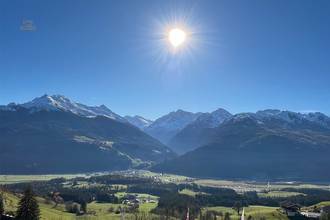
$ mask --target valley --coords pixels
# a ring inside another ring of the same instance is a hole
[[[45,95],[23,104],[11,104],[0,107],[0,160],[0,187],[6,213],[10,216],[15,216],[18,205],[27,188],[32,190],[40,206],[41,219],[135,219],[184,219],[188,214],[190,219],[213,219],[236,220],[240,219],[244,208],[245,217],[250,220],[279,219],[287,220],[292,218],[288,213],[293,211],[298,218],[306,219],[305,215],[315,215],[320,217],[322,209],[330,204],[330,175],[328,171],[330,150],[330,118],[322,113],[304,113],[276,110],[264,110],[253,113],[232,114],[221,108],[209,113],[193,113],[181,110],[174,111],[153,121],[140,116],[121,116],[104,106],[90,106],[78,103],[60,95]]]
[[[6,213],[11,214],[15,212],[18,202],[25,187],[32,186],[36,194],[41,212],[41,219],[48,219],[52,220],[91,219],[99,220],[108,219],[161,219],[167,217],[171,219],[179,219],[187,214],[187,207],[190,207],[190,215],[194,216],[199,219],[206,218],[213,215],[217,219],[223,219],[226,215],[233,220],[237,220],[241,217],[234,208],[238,200],[241,204],[240,212],[244,209],[246,218],[271,220],[280,219],[286,220],[291,219],[281,210],[281,203],[289,201],[295,202],[299,200],[304,211],[313,210],[317,207],[321,208],[330,204],[330,186],[325,184],[299,183],[269,183],[203,179],[198,179],[182,176],[178,176],[169,174],[153,173],[149,171],[137,170],[129,170],[120,172],[71,175],[36,175],[22,176],[18,175],[0,176],[1,188],[1,194],[3,195]],[[81,204],[83,200],[87,202],[87,209],[80,214],[72,213],[68,208],[70,204]],[[183,210],[179,209],[180,206],[186,207]],[[173,203],[175,197],[178,203]]]

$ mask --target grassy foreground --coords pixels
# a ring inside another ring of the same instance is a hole
[[[101,203],[93,202],[88,204],[88,215],[81,216],[77,216],[73,214],[66,212],[63,204],[59,205],[55,208],[54,204],[47,202],[45,199],[37,197],[41,212],[41,220],[96,220],[121,219],[121,215],[113,212],[108,212],[111,207],[114,211],[120,206],[124,206],[121,204]],[[254,206],[244,207],[245,211],[245,217],[251,216],[255,219],[258,220],[264,217],[268,220],[289,220],[285,215],[280,212],[278,207]],[[20,196],[12,194],[13,193],[4,192],[5,206],[6,211],[16,212],[17,206]],[[216,207],[206,207],[202,209],[204,211],[211,210],[223,213],[223,216],[226,212],[230,213],[232,220],[239,220],[241,215],[237,215],[236,211],[231,208],[227,207],[218,206]],[[140,213],[148,213],[157,206],[157,203],[145,203],[140,205],[139,210]],[[126,214],[124,219],[132,220],[136,217],[132,214]],[[328,201],[314,205],[320,207],[327,205],[330,205],[330,201]],[[217,219],[223,219],[219,215]],[[146,194],[140,194],[142,195],[149,196]]]
[[[74,214],[66,212],[63,204],[59,205],[54,209],[54,204],[47,203],[45,199],[41,198],[37,198],[41,212],[41,220],[74,220],[78,219],[85,220],[101,220],[116,219],[120,219],[122,215],[109,212],[109,210],[111,207],[115,210],[120,206],[124,206],[120,204],[102,203],[93,202],[88,204],[88,212],[93,214],[81,216],[77,216]],[[11,193],[4,192],[3,194],[5,202],[5,207],[6,211],[15,212],[17,208],[17,205],[20,199],[20,197]],[[139,212],[144,213],[148,213],[157,206],[157,203],[145,203],[140,205]],[[126,214],[124,219],[132,219],[135,217],[132,215]]]
[[[281,189],[289,187],[293,188],[322,189],[329,189],[329,186],[323,185],[317,185],[298,183],[274,183],[269,187],[264,183],[232,181],[216,180],[191,179],[187,177],[164,174],[158,174],[150,172],[134,172],[134,174],[124,173],[128,176],[132,175],[137,176],[146,177],[166,183],[196,183],[201,186],[208,186],[234,189],[241,193],[251,190],[257,191],[259,197],[284,198],[299,195],[305,196],[305,194],[295,192],[281,191]],[[119,206],[124,207],[125,205],[119,204],[90,202],[87,207],[87,214],[82,216],[77,216],[74,214],[66,212],[63,204],[56,206],[51,202],[39,197],[38,199],[41,212],[41,219],[46,220],[55,220],[88,219],[92,220],[115,219],[121,219],[121,214],[115,214],[114,210],[118,210]],[[45,181],[57,178],[65,178],[65,187],[81,188],[96,187],[102,187],[107,186],[103,183],[80,180],[76,182],[74,186],[71,184],[67,185],[68,180],[77,177],[88,177],[92,175],[86,174],[78,174],[76,175],[0,175],[0,184],[6,184],[27,182],[34,181]],[[287,220],[289,219],[279,211],[277,207],[255,206],[245,207],[245,214],[246,218],[250,216],[257,220],[264,218],[268,220]],[[144,203],[139,205],[139,213],[146,213],[150,217],[150,211],[157,206],[158,197],[147,194],[139,193],[134,193],[141,199],[151,199],[155,201],[154,203]],[[6,211],[15,212],[21,195],[5,192],[4,194]],[[212,210],[220,212],[224,215],[226,212],[230,213],[232,220],[237,220],[241,218],[232,208],[228,207],[216,206],[218,207],[203,207],[202,211]],[[124,191],[128,185],[122,184],[112,184],[108,186],[124,189],[123,191],[117,191],[115,195],[120,199],[128,193]],[[178,190],[179,193],[193,197],[200,193],[208,195],[206,192],[196,192],[188,188]],[[125,220],[136,219],[134,214],[125,213]],[[323,202],[315,205],[319,208],[326,205],[330,205],[330,202]],[[309,207],[304,207],[306,210],[315,208],[314,205]],[[224,219],[219,216],[217,219]],[[270,190],[267,193],[266,189]]]
[[[66,212],[63,205],[58,205],[55,209],[53,204],[48,204],[43,198],[38,198],[38,200],[41,212],[41,219],[46,220],[73,220],[77,219],[86,220],[95,220],[118,219],[122,218],[120,214],[111,213],[107,210],[111,207],[116,210],[120,204],[103,203],[99,203],[93,202],[88,204],[88,212],[93,214],[78,217],[73,214]],[[256,219],[258,219],[265,216],[267,220],[288,220],[288,218],[284,215],[279,212],[277,207],[251,206],[245,208],[245,216],[247,217],[250,215]],[[20,197],[11,193],[4,193],[6,211],[16,212],[18,202]],[[203,209],[204,211],[209,210],[213,210],[218,211],[223,213],[223,214],[227,212],[231,214],[231,220],[237,220],[241,218],[232,208],[224,207],[208,207]],[[139,208],[140,212],[148,213],[158,205],[155,203],[143,203]],[[125,215],[125,219],[134,219],[134,215],[129,215]]]

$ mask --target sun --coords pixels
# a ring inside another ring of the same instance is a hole
[[[186,32],[178,28],[174,28],[169,31],[168,36],[169,41],[174,48],[176,48],[183,44],[186,40]]]

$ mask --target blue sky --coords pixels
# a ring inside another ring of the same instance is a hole
[[[330,114],[330,80],[330,2],[326,0],[236,0],[192,1],[138,0],[109,1],[67,0],[48,1],[42,0],[0,0],[0,104],[6,104],[13,101],[21,103],[44,94],[62,94],[76,101],[92,105],[104,104],[120,115],[137,114],[153,119],[176,109],[184,109],[190,111],[211,111],[221,107],[235,113],[270,108],[287,109],[297,111],[320,111]],[[170,46],[159,40],[159,35],[164,33],[165,26],[176,26],[176,22],[195,33],[187,37],[186,49],[174,54],[169,52]],[[24,32],[19,29],[23,19],[32,20],[37,29],[33,32]]]

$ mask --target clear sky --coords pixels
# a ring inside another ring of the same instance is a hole
[[[222,107],[234,113],[270,108],[287,109],[297,111],[320,111],[330,114],[330,0],[216,0],[212,1],[118,0],[0,0],[0,104],[6,104],[13,101],[20,103],[45,94],[62,94],[76,101],[91,105],[104,104],[117,113],[123,115],[138,114],[152,119],[177,109],[192,111],[210,111]],[[190,31],[183,49],[174,54],[170,52],[170,46],[160,39],[166,28],[179,26]],[[32,20],[36,30],[31,32],[19,30],[23,19]]]

